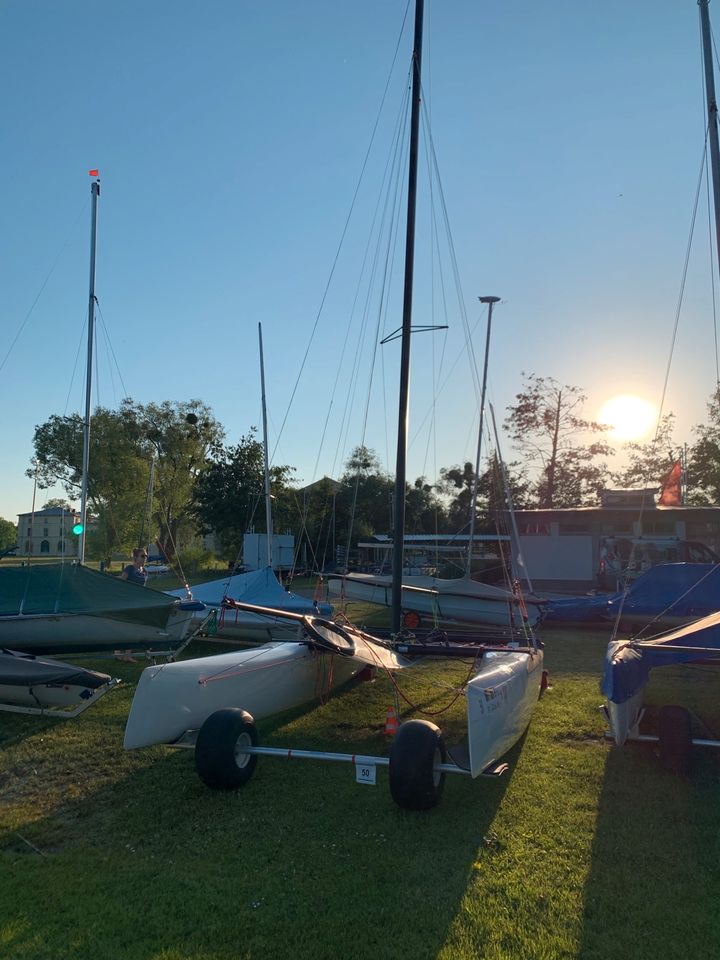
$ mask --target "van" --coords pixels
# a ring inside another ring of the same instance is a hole
[[[701,542],[680,540],[675,538],[641,537],[606,537],[601,540],[597,577],[599,590],[612,592],[618,590],[624,582],[635,579],[647,570],[659,564],[684,562],[691,563],[719,563],[720,558],[714,551]]]

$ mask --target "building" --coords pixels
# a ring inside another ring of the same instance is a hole
[[[76,558],[78,554],[78,537],[72,533],[72,527],[81,520],[78,512],[58,507],[53,507],[18,515],[17,556],[39,556]]]
[[[604,553],[610,544],[628,563],[635,564],[665,562],[711,559],[710,550],[720,555],[720,507],[704,506],[656,506],[654,491],[604,491],[598,507],[515,510],[522,559],[537,591],[585,592],[603,585],[599,581]]]

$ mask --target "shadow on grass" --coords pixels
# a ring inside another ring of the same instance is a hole
[[[584,893],[581,944],[578,956],[584,960],[626,955],[638,960],[685,956],[700,960],[720,957],[720,923],[717,905],[720,894],[720,881],[717,869],[720,825],[720,758],[715,751],[693,749],[693,773],[685,780],[660,770],[653,746],[635,743],[609,751],[591,854],[591,866]]]
[[[19,825],[24,841],[6,842],[1,856],[3,883],[0,892],[0,953],[16,960],[85,957],[237,960],[241,958],[393,957],[433,958],[440,952],[483,848],[510,778],[473,782],[466,776],[449,776],[441,806],[425,814],[398,810],[390,799],[385,768],[379,768],[377,788],[355,784],[352,766],[261,758],[255,776],[243,790],[229,793],[208,791],[195,776],[191,753],[158,748],[144,767],[123,771],[112,784],[88,791],[77,801],[64,803],[43,819]],[[300,712],[282,717],[280,727],[263,726],[272,738],[303,722]],[[320,745],[324,733],[317,727],[310,740]],[[120,748],[114,735],[107,761]],[[329,740],[325,749],[343,749]]]

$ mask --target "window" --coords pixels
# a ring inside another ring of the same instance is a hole
[[[561,536],[590,534],[589,524],[586,522],[579,522],[577,523],[561,523],[559,526],[559,533]]]
[[[40,547],[40,552],[43,553],[49,553],[50,549],[49,541],[47,540],[42,540]]]
[[[43,537],[48,537],[48,529],[49,528],[45,527],[43,529]]]
[[[65,548],[65,544],[64,540],[59,540],[57,546],[57,552],[62,554],[64,552]]]

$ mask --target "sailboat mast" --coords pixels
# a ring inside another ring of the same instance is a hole
[[[82,470],[80,523],[82,527],[79,540],[79,562],[84,565],[85,559],[89,455],[92,379],[95,309],[95,276],[97,209],[100,187],[99,179],[95,179],[91,186],[92,207],[91,220],[90,268],[89,283],[88,332],[86,381]]]
[[[716,248],[718,259],[718,267],[720,270],[720,147],[718,133],[718,108],[716,98],[713,66],[711,33],[708,6],[708,0],[698,0],[700,14],[708,120],[708,129],[710,144],[711,171],[713,188]]]
[[[260,363],[262,415],[263,427],[264,473],[267,543],[267,558],[268,566],[272,568],[272,543],[273,535],[269,469],[268,440],[265,383],[263,346],[261,323],[258,323]]]
[[[480,302],[488,304],[488,314],[486,338],[484,364],[480,403],[478,441],[471,499],[469,538],[466,566],[466,578],[471,578],[471,567],[474,533],[475,529],[478,488],[482,441],[489,355],[491,328],[493,305],[499,301],[500,297],[486,296],[479,298]]]
[[[409,158],[407,215],[403,309],[397,451],[394,502],[392,592],[392,631],[398,632],[401,625],[401,599],[405,514],[406,455],[407,445],[410,357],[414,262],[419,130],[424,0],[416,0],[413,55],[412,103]]]

